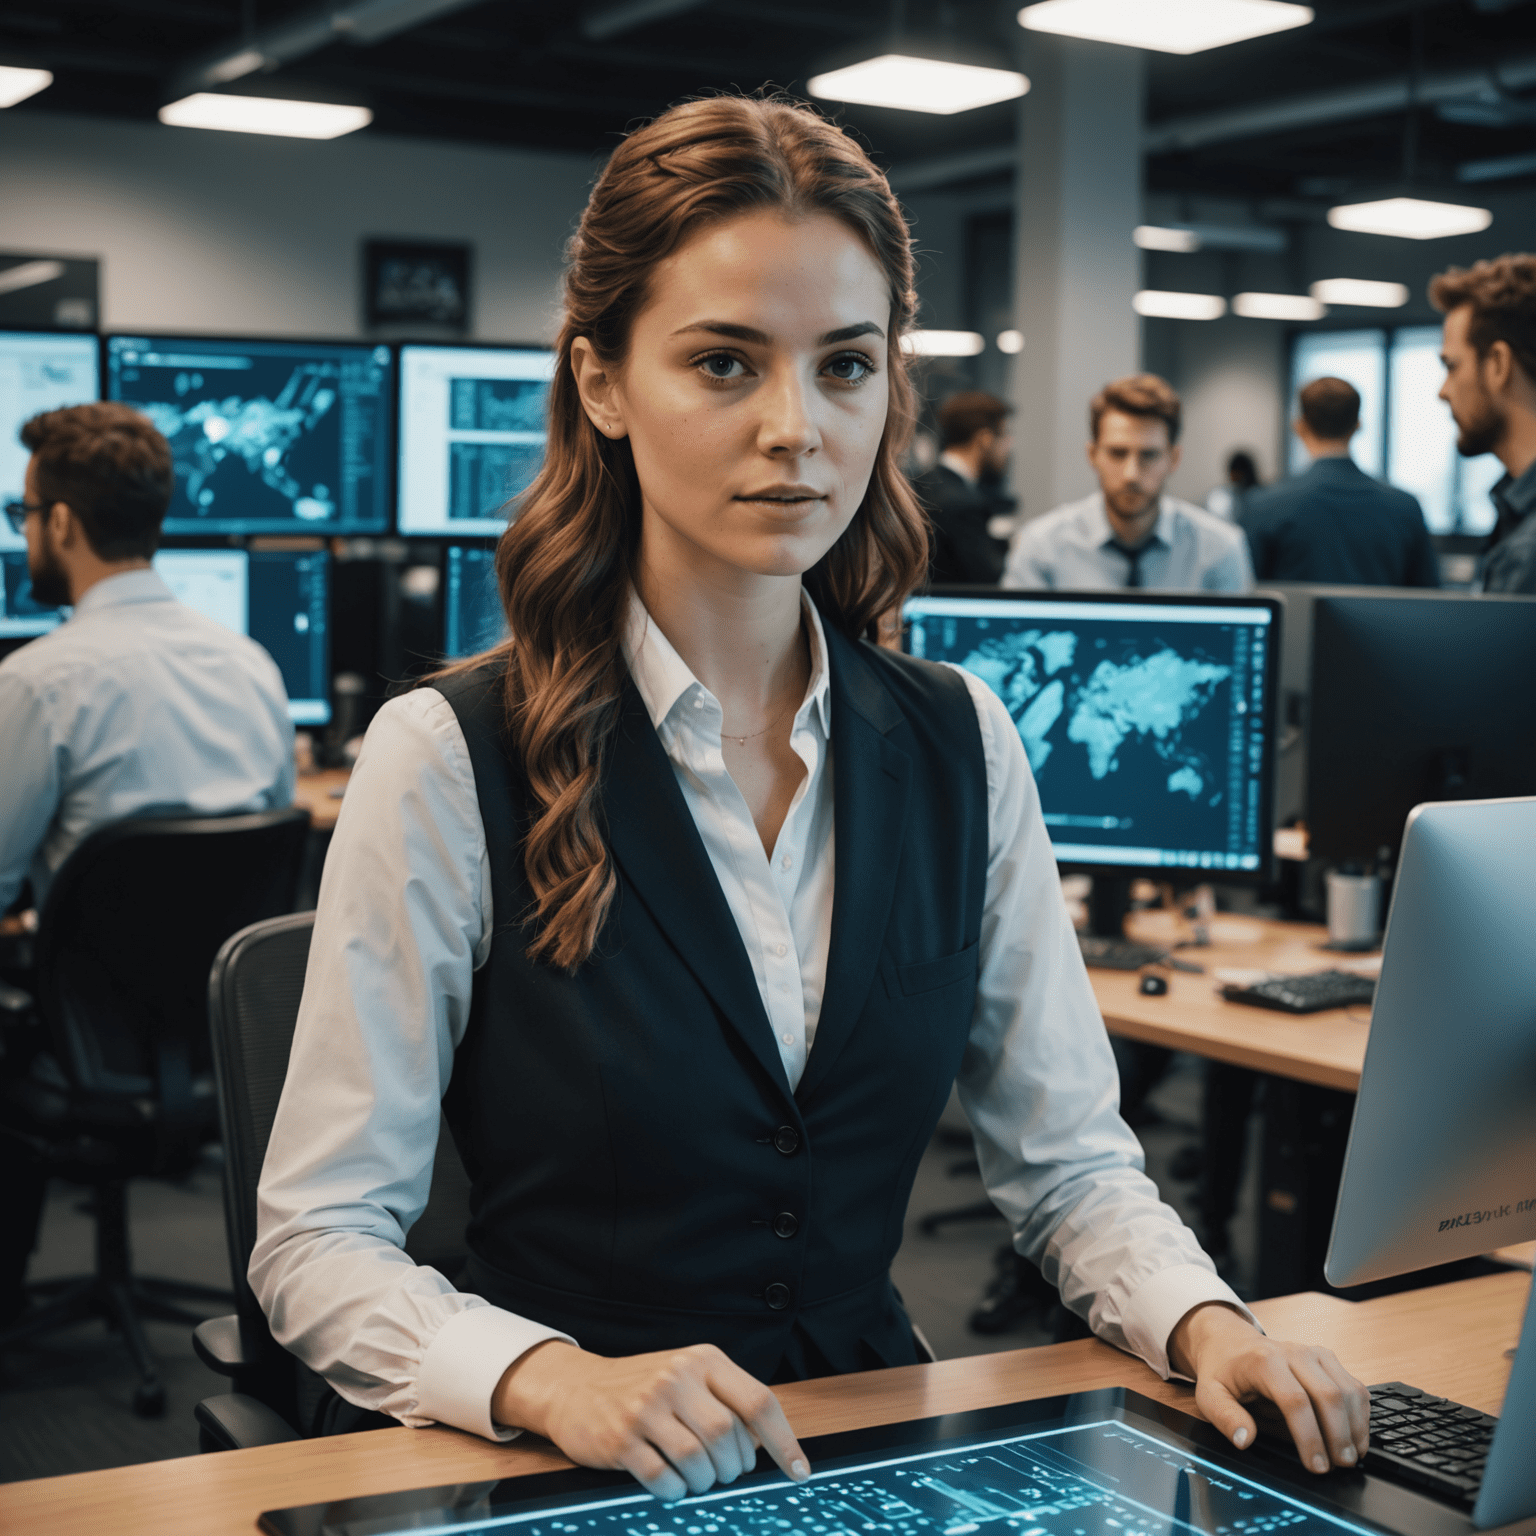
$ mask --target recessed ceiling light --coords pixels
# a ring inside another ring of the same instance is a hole
[[[1337,229],[1415,239],[1432,239],[1479,232],[1491,224],[1493,215],[1489,210],[1403,196],[1370,202],[1337,206],[1328,211],[1327,222]]]
[[[1142,225],[1133,229],[1133,240],[1136,246],[1142,249],[1168,252],[1191,253],[1200,249],[1201,240],[1193,230],[1179,228]]]
[[[860,104],[949,115],[1023,96],[1031,85],[1026,76],[1013,71],[897,54],[887,54],[810,78],[807,88],[812,96]]]
[[[1312,296],[1325,304],[1366,307],[1395,308],[1405,305],[1409,297],[1409,288],[1401,283],[1385,281],[1338,278],[1314,282],[1310,289]]]
[[[1247,292],[1236,295],[1232,302],[1232,309],[1237,315],[1248,318],[1299,322],[1314,321],[1322,318],[1327,314],[1326,305],[1317,298],[1305,295]]]
[[[1008,329],[999,333],[995,343],[998,350],[1006,355],[1016,355],[1024,350],[1025,340],[1022,332],[1016,329]]]
[[[1221,318],[1227,307],[1225,299],[1219,296],[1194,293],[1151,290],[1142,290],[1134,295],[1132,303],[1136,312],[1145,317],[1167,318],[1206,321]]]
[[[158,117],[166,125],[313,139],[332,139],[367,126],[373,120],[370,109],[356,106],[252,96],[197,92],[160,109]]]
[[[1027,29],[1178,54],[1189,54],[1309,24],[1314,14],[1310,7],[1273,0],[1042,0],[1019,11],[1018,22]]]
[[[937,357],[966,357],[978,355],[983,351],[986,342],[980,333],[965,331],[933,330],[914,330],[901,337],[901,348],[910,355]]]
[[[10,107],[47,88],[52,82],[53,76],[50,71],[40,69],[0,66],[0,108]]]

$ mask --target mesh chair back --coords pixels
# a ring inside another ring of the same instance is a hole
[[[69,856],[50,887],[41,914],[36,954],[38,1008],[51,1033],[56,1056],[76,1089],[95,1095],[157,1101],[157,1115],[167,1120],[188,1114],[195,1079],[211,1072],[207,1003],[209,970],[223,940],[253,922],[292,910],[309,823],[307,810],[283,810],[223,817],[137,817],[112,823],[93,832]]]
[[[209,1012],[224,1140],[226,1233],[246,1351],[275,1350],[263,1315],[248,1282],[247,1272],[256,1237],[258,1184],[286,1074],[306,973],[314,915],[306,912],[259,923],[231,937],[217,956],[209,981]],[[417,1262],[430,1264],[453,1277],[466,1255],[465,1234],[469,1217],[469,1182],[446,1124],[441,1121],[428,1206],[408,1235],[406,1249]]]

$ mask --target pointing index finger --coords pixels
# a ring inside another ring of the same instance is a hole
[[[769,1389],[735,1367],[710,1383],[717,1396],[746,1424],[784,1473],[795,1482],[805,1482],[810,1476],[808,1461],[790,1426],[777,1396]]]

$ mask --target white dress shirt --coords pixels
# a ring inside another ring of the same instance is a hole
[[[86,591],[67,623],[13,652],[0,665],[0,911],[9,905],[29,873],[38,905],[68,854],[96,827],[127,816],[164,810],[209,815],[290,805],[294,786],[293,730],[280,671],[263,648],[181,604],[153,569],[107,577]]]
[[[1108,517],[1102,492],[1098,492],[1026,522],[1013,535],[1001,586],[1018,589],[1094,590],[1125,588],[1130,566]],[[1248,593],[1255,585],[1246,537],[1238,527],[1184,501],[1166,495],[1160,498],[1159,515],[1139,561],[1141,589]]]
[[[402,1242],[427,1201],[442,1098],[468,1018],[475,970],[487,960],[493,928],[488,858],[468,751],[451,705],[426,687],[384,705],[370,728],[327,856],[300,1018],[260,1186],[259,1232],[248,1275],[278,1338],[353,1402],[417,1425],[441,1421],[499,1439],[512,1433],[491,1421],[491,1395],[506,1367],[536,1343],[564,1334],[456,1291],[439,1272],[413,1264]],[[1034,781],[1007,708],[978,680],[962,672],[978,713],[988,785],[989,855],[976,1008],[959,1081],[989,1193],[1011,1224],[1016,1242],[1099,1334],[1168,1373],[1167,1339],[1181,1316],[1204,1300],[1242,1306],[1145,1174],[1140,1146],[1118,1115],[1114,1062],[1062,898]],[[807,767],[771,856],[764,851],[745,801],[722,763],[720,706],[632,597],[623,651],[742,934],[791,1086],[799,1081],[815,1036],[829,947],[834,871],[829,679],[821,620],[805,600],[813,677],[792,724],[791,746]]]

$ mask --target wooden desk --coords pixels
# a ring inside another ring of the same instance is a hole
[[[400,1428],[0,1486],[0,1530],[66,1536],[249,1536],[262,1509],[432,1485],[489,1479],[567,1465],[548,1446],[497,1446],[456,1430]],[[1490,1412],[1499,1409],[1509,1371],[1504,1351],[1516,1342],[1531,1277],[1515,1271],[1357,1304],[1315,1293],[1258,1302],[1254,1309],[1271,1333],[1326,1343],[1363,1381],[1402,1380]],[[1194,1413],[1192,1389],[1161,1382],[1144,1364],[1094,1340],[784,1386],[778,1393],[798,1434],[806,1436],[1120,1384]],[[1536,1532],[1536,1521],[1512,1530]]]
[[[1213,921],[1212,947],[1178,952],[1180,957],[1205,966],[1205,974],[1167,972],[1168,994],[1156,997],[1140,994],[1138,973],[1090,970],[1090,978],[1106,1024],[1111,1033],[1310,1084],[1353,1092],[1358,1088],[1368,1031],[1367,1010],[1335,1010],[1309,1015],[1291,1015],[1229,1002],[1218,996],[1213,971],[1224,968],[1299,972],[1325,969],[1351,959],[1318,949],[1327,932],[1322,927],[1222,916]],[[1135,914],[1128,926],[1129,937],[1160,944],[1174,936],[1164,913]]]
[[[309,809],[312,828],[317,831],[331,831],[336,824],[341,806],[341,798],[332,794],[333,790],[344,789],[350,776],[349,769],[325,769],[298,777],[294,793],[294,805]]]

